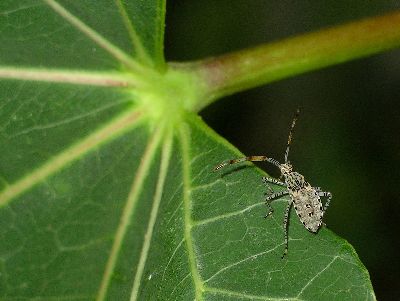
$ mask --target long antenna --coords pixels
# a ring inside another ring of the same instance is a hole
[[[293,119],[291,126],[287,143],[287,146],[285,154],[285,163],[289,162],[288,161],[288,157],[290,146],[292,139],[293,131],[297,120],[300,113],[300,108],[297,108],[297,110]]]

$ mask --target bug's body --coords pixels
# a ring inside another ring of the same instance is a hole
[[[286,172],[287,169],[291,170],[290,164],[282,164],[281,171],[284,178],[287,190],[294,207],[297,215],[305,227],[305,228],[314,233],[317,232],[321,225],[324,212],[318,189],[312,187],[309,183],[305,181],[304,176],[295,171]]]
[[[218,170],[228,165],[246,161],[267,161],[273,164],[279,168],[284,179],[284,182],[272,178],[264,177],[262,179],[265,184],[272,183],[285,187],[286,190],[270,194],[265,200],[269,210],[265,217],[268,217],[273,211],[270,202],[285,195],[289,195],[289,201],[286,208],[284,220],[285,238],[285,250],[282,258],[287,254],[288,248],[288,221],[290,210],[293,204],[297,215],[306,229],[315,234],[323,223],[322,220],[325,212],[330,202],[332,196],[330,192],[324,192],[318,187],[312,187],[309,183],[305,181],[304,176],[299,173],[292,170],[292,166],[288,161],[289,148],[292,137],[292,132],[300,110],[298,110],[291,127],[288,140],[285,156],[285,164],[280,164],[277,160],[263,156],[252,156],[225,161],[216,166],[213,170]],[[321,197],[326,197],[328,198],[324,206],[322,204]]]
[[[323,210],[321,201],[317,191],[313,188],[307,182],[303,189],[292,191],[289,194],[291,199],[292,199],[295,210],[300,220],[304,224],[305,228],[312,232],[317,232],[319,228],[322,224],[322,220],[324,212]]]

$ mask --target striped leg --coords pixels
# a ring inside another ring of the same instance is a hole
[[[264,184],[268,185],[268,183],[272,183],[278,185],[286,187],[287,185],[284,183],[276,179],[268,177],[262,177],[262,180]]]
[[[327,200],[324,206],[323,212],[324,212],[325,215],[325,212],[329,206],[330,202],[332,198],[332,194],[329,192],[318,191],[318,195],[321,197],[327,197]]]
[[[266,196],[265,202],[268,208],[268,211],[264,218],[266,218],[273,213],[274,210],[273,209],[271,205],[271,203],[274,199],[282,196],[288,194],[288,191],[282,191],[275,193],[273,191],[269,185],[267,184],[271,183],[282,186],[286,187],[286,184],[280,181],[273,178],[267,177],[262,177],[262,179],[263,183],[267,186],[271,194],[267,197]]]
[[[284,223],[285,239],[285,247],[284,252],[281,258],[283,259],[287,254],[288,252],[288,228],[289,218],[290,210],[292,206],[293,201],[291,200],[290,199],[289,203],[286,208],[284,219]]]
[[[268,211],[264,218],[266,218],[273,213],[274,210],[273,209],[271,205],[271,202],[275,199],[283,196],[288,194],[290,193],[286,190],[287,191],[280,191],[272,194],[267,197],[266,196],[265,203],[268,207]]]
[[[253,161],[251,162],[258,161],[266,161],[271,163],[279,167],[280,166],[279,162],[274,159],[261,155],[257,155],[255,156],[243,157],[243,158],[228,160],[221,163],[214,167],[214,171],[216,171],[228,165],[234,164],[246,161]]]

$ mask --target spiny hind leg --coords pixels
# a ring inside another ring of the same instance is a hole
[[[265,218],[272,214],[274,210],[273,209],[271,205],[271,202],[275,199],[287,194],[288,194],[288,191],[282,191],[274,193],[274,192],[270,186],[269,183],[270,183],[286,187],[286,184],[276,179],[269,177],[262,177],[262,180],[263,182],[267,187],[270,193],[271,194],[267,196],[265,200],[265,202],[268,208],[268,212],[266,213]]]
[[[285,247],[284,252],[281,258],[283,259],[287,254],[288,252],[288,230],[289,218],[290,210],[292,206],[293,202],[291,201],[290,200],[286,208],[285,213],[284,219],[285,243]]]
[[[266,218],[274,212],[273,207],[272,209],[271,203],[272,201],[285,195],[289,194],[290,193],[286,190],[282,191],[280,191],[272,194],[266,197],[265,202],[268,208],[268,212],[266,213],[265,218]]]
[[[327,197],[327,200],[324,206],[323,211],[325,215],[325,212],[329,206],[330,203],[332,198],[332,194],[329,192],[327,192],[321,191],[317,189],[318,195],[321,197]]]

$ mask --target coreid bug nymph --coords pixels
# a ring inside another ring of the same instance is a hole
[[[329,192],[322,191],[320,187],[312,187],[309,183],[305,181],[304,176],[299,173],[294,171],[288,159],[289,150],[292,138],[292,134],[299,114],[299,109],[298,109],[292,122],[289,134],[284,160],[284,164],[281,164],[276,160],[263,155],[251,156],[238,159],[227,160],[217,165],[214,169],[214,172],[228,165],[246,161],[266,161],[272,163],[280,169],[281,175],[284,179],[284,183],[274,178],[264,177],[261,180],[270,188],[267,183],[272,183],[286,188],[285,190],[274,193],[266,197],[265,202],[268,207],[268,211],[265,217],[267,217],[274,211],[270,204],[273,200],[289,194],[289,200],[285,212],[284,221],[285,249],[282,258],[288,253],[288,222],[290,210],[293,205],[300,220],[306,229],[315,234],[323,223],[322,220],[333,195]],[[327,197],[327,201],[323,207],[320,197]]]

